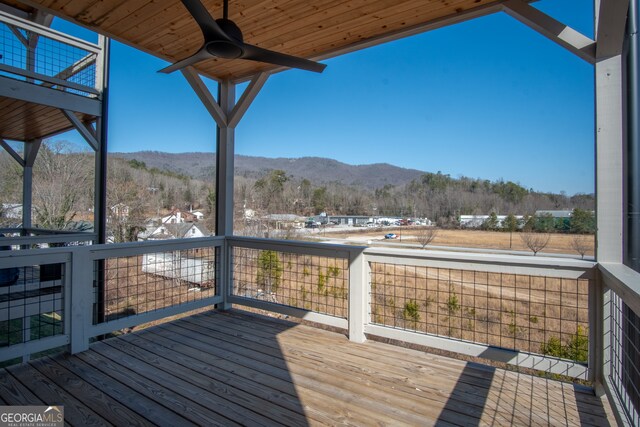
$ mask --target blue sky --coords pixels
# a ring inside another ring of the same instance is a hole
[[[507,15],[500,13],[325,61],[329,65],[323,74],[291,70],[271,76],[236,130],[236,153],[272,157],[327,156],[351,164],[387,163],[420,170],[494,180],[503,178],[540,191],[590,193],[594,191],[593,67]],[[168,75],[155,73],[167,63],[114,42],[112,50],[109,138],[109,151],[159,150],[172,152],[215,151],[215,124],[179,73]],[[594,17],[590,0],[542,0],[535,6],[591,37]],[[89,39],[93,36],[56,19],[54,27]],[[59,137],[78,141],[79,137],[67,134]]]

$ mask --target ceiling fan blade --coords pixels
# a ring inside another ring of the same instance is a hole
[[[186,58],[182,60],[176,62],[158,71],[162,73],[168,74],[194,64],[203,60],[208,59],[212,57],[204,48],[202,48],[193,55]]]
[[[243,43],[242,46],[244,53],[241,57],[241,59],[251,60],[268,63],[320,73],[322,73],[326,67],[326,64],[324,64],[298,57],[272,51],[255,46]]]
[[[205,40],[209,41],[214,40],[229,40],[229,36],[222,30],[216,21],[200,1],[201,0],[181,0],[183,4],[197,23],[203,33]]]

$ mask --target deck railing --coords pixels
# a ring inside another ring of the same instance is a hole
[[[0,228],[0,233],[4,236],[1,243],[6,246],[10,246],[14,249],[29,249],[39,247],[49,247],[89,245],[96,241],[97,237],[97,233],[66,230],[53,230],[34,228]]]
[[[103,85],[101,73],[102,50],[99,46],[13,16],[0,10],[0,45],[2,54],[0,58],[0,75],[86,97],[94,98],[99,96]]]
[[[623,265],[603,263],[598,266],[601,272],[602,290],[603,321],[602,325],[601,362],[602,371],[599,375],[602,379],[602,387],[612,403],[616,417],[621,425],[640,426],[640,274]]]
[[[349,263],[352,247],[340,245],[320,245],[311,243],[237,237],[227,238],[231,261],[229,302],[249,307],[264,309],[346,329],[349,312]]]
[[[201,308],[213,306],[228,308],[233,304],[281,313],[346,330],[352,341],[364,341],[367,336],[402,341],[592,381],[597,389],[608,394],[621,424],[638,425],[640,370],[640,274],[622,266],[568,259],[371,248],[237,237],[219,237],[108,245],[79,246],[0,252],[0,271],[18,270],[19,280],[0,288],[0,360],[22,357],[65,345],[74,353],[86,349],[94,337]]]
[[[90,341],[94,337],[224,302],[217,283],[220,267],[220,253],[224,240],[220,238],[200,238],[178,241],[144,242],[129,244],[75,246],[0,252],[0,270],[2,281],[0,294],[0,362],[17,358],[27,359],[32,355],[62,346],[68,346],[73,353],[87,349]]]
[[[370,272],[369,289],[370,299],[369,322],[364,332],[394,339],[412,342],[468,355],[492,359],[524,367],[588,380],[589,305],[589,291],[595,284],[594,263],[579,260],[551,259],[526,256],[503,256],[479,254],[458,254],[429,251],[366,249],[365,254]]]

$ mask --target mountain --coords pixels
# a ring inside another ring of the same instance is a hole
[[[350,165],[332,159],[316,157],[290,158],[272,158],[236,155],[235,160],[235,174],[258,179],[273,170],[283,170],[288,175],[298,179],[306,178],[314,184],[336,182],[373,189],[389,185],[395,186],[402,185],[422,176],[425,172],[413,169],[407,169],[383,163],[364,165]],[[196,179],[212,179],[214,173],[216,157],[215,153],[194,152],[190,153],[171,153],[152,151],[142,151],[129,153],[109,153],[114,157],[144,162],[148,168],[157,168],[161,170],[167,170],[192,177]]]

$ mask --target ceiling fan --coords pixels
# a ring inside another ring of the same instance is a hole
[[[327,65],[305,59],[272,51],[244,43],[242,32],[234,22],[228,19],[228,0],[223,0],[223,19],[214,19],[199,0],[181,0],[183,4],[197,23],[201,30],[204,38],[204,43],[196,53],[169,66],[158,71],[164,73],[170,73],[213,57],[228,59],[242,59],[268,63],[288,67],[301,69],[321,73]]]

